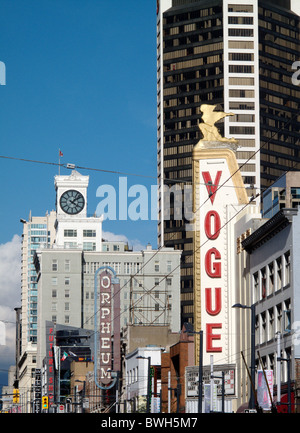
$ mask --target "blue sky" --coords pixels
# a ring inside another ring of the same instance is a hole
[[[81,167],[130,173],[127,177],[128,186],[141,183],[149,190],[156,182],[156,0],[115,0],[111,1],[105,0],[0,0],[0,61],[6,65],[6,85],[0,85],[0,130],[1,156],[57,163],[59,148],[64,153],[60,163],[72,163]],[[58,166],[33,163],[0,158],[1,200],[0,218],[0,321],[6,320],[7,346],[0,346],[0,386],[8,381],[6,369],[14,362],[14,307],[20,305],[20,237],[22,233],[20,218],[28,219],[30,210],[37,217],[55,208],[54,176],[58,173]],[[157,231],[157,221],[106,221],[103,225],[104,231],[127,237],[131,243],[146,245],[149,241],[156,249]],[[91,176],[88,192],[88,212],[93,215],[100,199],[96,197],[97,188],[103,184],[113,185],[118,192],[119,175],[92,170],[80,169],[80,173]],[[71,174],[67,169],[61,168],[61,174]]]
[[[0,42],[0,60],[6,64],[6,86],[0,86],[0,125],[1,155],[27,159],[58,163],[58,148],[64,153],[60,163],[73,163],[82,167],[110,170],[141,175],[150,177],[128,176],[128,184],[142,184],[148,187],[156,182],[156,20],[155,1],[122,0],[44,0],[40,2],[33,0],[0,0],[1,37]],[[55,166],[9,160],[0,158],[1,188],[1,222],[0,243],[9,242],[14,234],[21,234],[20,218],[28,218],[30,209],[33,215],[42,215],[55,207],[54,177],[59,171]],[[129,222],[107,221],[102,228],[106,231],[125,234],[129,239],[139,239],[144,245],[149,241],[156,244],[156,222]],[[90,174],[89,201],[89,213],[93,214],[100,199],[96,197],[97,187],[102,184],[118,185],[119,175],[81,169],[81,174]],[[61,169],[61,174],[69,174],[68,169]]]

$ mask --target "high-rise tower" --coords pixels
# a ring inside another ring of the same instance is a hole
[[[292,12],[289,0],[157,0],[157,61],[158,173],[159,197],[158,244],[182,249],[181,291],[182,321],[193,321],[193,236],[187,225],[188,221],[175,213],[173,198],[165,202],[163,190],[176,186],[182,192],[183,186],[192,183],[192,149],[202,135],[199,129],[202,113],[200,108],[202,104],[216,105],[218,110],[235,113],[217,124],[223,136],[236,138],[239,143],[237,158],[244,183],[250,196],[267,187],[287,170],[299,169],[299,135],[300,119],[298,114],[298,103],[300,95],[300,87],[292,83],[293,63],[300,59],[299,35],[300,31],[299,16]]]

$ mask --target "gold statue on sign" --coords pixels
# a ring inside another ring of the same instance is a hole
[[[233,113],[215,112],[216,105],[211,105],[203,104],[200,108],[201,112],[203,113],[202,118],[204,123],[199,123],[199,128],[203,135],[202,141],[218,141],[232,143],[237,143],[238,141],[233,138],[226,138],[221,136],[218,129],[215,125],[215,123],[225,117],[230,116],[236,115]]]

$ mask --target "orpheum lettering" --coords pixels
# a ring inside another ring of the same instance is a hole
[[[111,327],[112,314],[111,283],[111,275],[105,271],[100,274],[100,319],[100,355],[99,364],[100,381],[104,384],[111,382],[111,377],[109,369],[111,369],[112,363]]]
[[[222,310],[222,255],[218,248],[220,244],[219,239],[221,227],[221,218],[217,209],[209,209],[204,216],[204,230],[206,237],[209,242],[209,247],[204,254],[204,258],[205,274],[206,274],[204,292],[205,310],[208,315],[215,318],[218,322]],[[216,331],[222,329],[222,322],[212,323],[206,322],[206,352],[222,352],[222,347],[220,344],[221,334]],[[214,182],[212,180],[211,173],[203,170],[202,174],[206,187],[210,201],[210,207],[214,206],[216,198],[218,186],[222,175],[222,171],[217,171]]]

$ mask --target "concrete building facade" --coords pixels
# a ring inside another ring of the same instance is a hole
[[[263,368],[273,371],[274,387],[274,400],[279,402],[286,392],[289,380],[288,371],[290,366],[290,381],[292,392],[292,398],[295,399],[296,406],[292,405],[291,410],[298,411],[299,395],[299,361],[300,355],[299,342],[299,302],[300,302],[298,269],[300,264],[300,258],[298,250],[300,231],[300,219],[298,209],[282,209],[244,240],[241,244],[249,256],[249,274],[251,279],[252,297],[252,302],[255,306],[255,350],[256,364],[259,369]],[[287,405],[278,409],[287,412]],[[262,365],[257,355],[259,350]]]

